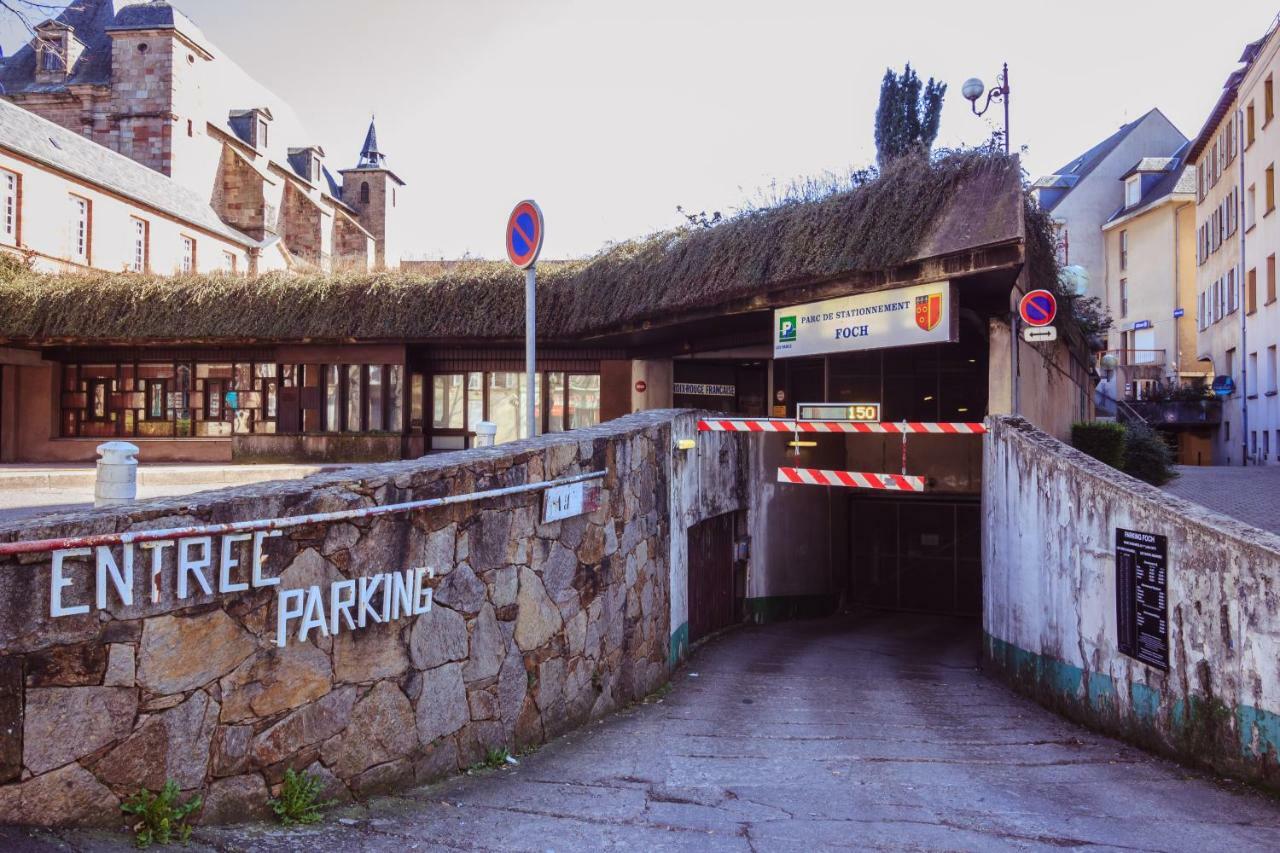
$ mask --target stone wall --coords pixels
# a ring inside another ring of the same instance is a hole
[[[118,824],[120,799],[173,778],[184,791],[203,793],[206,822],[263,815],[268,795],[289,767],[318,774],[339,800],[436,779],[482,760],[487,749],[533,746],[647,694],[666,680],[670,667],[672,542],[704,515],[736,506],[736,496],[701,498],[701,467],[733,468],[740,436],[708,436],[704,463],[677,462],[672,435],[692,435],[694,415],[668,411],[637,414],[595,427],[511,444],[317,475],[300,482],[269,483],[62,517],[55,523],[0,528],[1,541],[275,518],[372,506],[543,481],[587,471],[606,470],[600,507],[586,515],[542,525],[540,492],[407,513],[294,527],[260,541],[264,582],[279,576],[281,584],[220,593],[252,578],[253,542],[211,545],[210,593],[171,563],[177,550],[199,557],[199,545],[164,548],[152,598],[152,553],[139,546],[131,601],[85,557],[66,560],[60,589],[48,553],[0,559],[0,822]],[[286,591],[368,578],[422,566],[434,568],[431,610],[353,630],[332,611],[336,633],[317,629],[278,646],[278,616]],[[88,613],[50,617],[55,591],[62,607],[86,606]],[[223,578],[218,552],[240,559]],[[124,565],[123,546],[113,546],[115,565]],[[707,486],[735,477],[722,469]]]
[[[1016,418],[992,418],[985,445],[983,512],[984,663],[988,669],[1023,692],[1074,719],[1184,761],[1280,788],[1277,760],[1280,741],[1280,538],[1164,493],[1084,455]],[[1119,652],[1115,548],[1117,528],[1167,536],[1167,595],[1169,668],[1167,672]]]

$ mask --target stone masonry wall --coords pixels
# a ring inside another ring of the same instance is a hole
[[[1176,497],[1134,479],[1059,442],[1018,418],[990,418],[984,453],[983,512],[984,667],[1046,705],[1084,723],[1178,759],[1280,789],[1280,538]],[[1118,646],[1115,549],[1117,528],[1167,537],[1167,596],[1169,667],[1167,672],[1121,653]]]
[[[214,589],[206,595],[188,573],[188,599],[177,598],[174,546],[166,549],[152,602],[152,553],[138,550],[131,605],[106,580],[104,609],[95,608],[96,568],[88,558],[65,563],[61,606],[89,605],[87,614],[50,618],[55,576],[48,553],[0,559],[0,822],[119,824],[119,801],[142,787],[157,789],[168,779],[206,798],[202,818],[207,823],[261,815],[288,767],[323,777],[328,796],[344,800],[393,787],[429,782],[483,759],[487,749],[533,746],[648,694],[666,680],[669,668],[672,432],[690,433],[693,414],[666,411],[637,414],[596,427],[495,447],[338,471],[294,482],[269,483],[62,517],[55,523],[0,527],[1,541],[275,518],[372,506],[542,481],[605,469],[601,506],[587,515],[542,525],[540,492],[367,519],[295,527],[262,541],[263,577],[280,576],[280,585],[219,594],[219,559],[206,571]],[[433,607],[420,615],[277,643],[277,616],[283,591],[420,567],[434,568]],[[241,563],[225,580],[242,583],[249,578],[249,543],[242,543]],[[716,457],[735,465],[736,453]]]

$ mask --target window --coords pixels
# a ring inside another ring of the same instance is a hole
[[[1128,302],[1129,300],[1127,279],[1123,278],[1119,281],[1120,299],[1120,317],[1126,317],[1128,313]]]
[[[1136,175],[1127,179],[1125,183],[1125,207],[1131,207],[1137,204],[1140,199],[1141,191],[1141,180],[1140,176]]]
[[[1119,267],[1121,271],[1127,270],[1128,250],[1127,230],[1122,230],[1119,235]]]
[[[193,119],[189,119],[186,121],[187,137],[194,137],[193,123]]]
[[[1225,357],[1225,369],[1226,375],[1230,376],[1235,379],[1235,348],[1230,348],[1226,350]]]
[[[63,57],[63,42],[59,39],[49,39],[41,36],[40,59],[42,71],[51,72],[63,71],[65,64]]]
[[[461,430],[465,428],[464,417],[464,374],[440,374],[432,377],[432,429],[437,430]]]
[[[1203,330],[1207,328],[1207,324],[1205,314],[1205,294],[1203,291],[1198,294],[1197,313],[1198,329]]]
[[[257,135],[257,147],[265,149],[268,145],[268,122],[264,119],[260,118],[257,126],[258,130]]]
[[[361,408],[362,396],[362,367],[358,365],[346,365],[346,375],[347,407],[346,432],[362,432]]]
[[[237,258],[234,252],[228,251],[223,251],[223,267],[224,271],[234,274],[237,270]]]
[[[1264,214],[1272,212],[1275,207],[1275,169],[1273,163],[1266,168],[1265,173],[1265,200],[1266,206]]]
[[[1223,314],[1223,283],[1222,279],[1218,279],[1213,283],[1212,296],[1213,307],[1212,316],[1212,321],[1216,322],[1222,318]]]
[[[1268,347],[1266,357],[1267,361],[1266,392],[1270,395],[1274,395],[1278,392],[1277,361],[1277,345],[1272,345]]]
[[[1256,312],[1257,308],[1257,274],[1255,269],[1248,270],[1246,285],[1246,310],[1248,314],[1252,314]]]
[[[1257,352],[1249,353],[1248,360],[1248,374],[1246,377],[1246,392],[1249,397],[1256,397],[1258,392],[1258,369],[1259,361]]]
[[[322,175],[322,166],[320,158],[313,154],[311,161],[312,167],[312,174],[311,178],[314,183],[320,183]]]
[[[1266,273],[1267,279],[1266,283],[1267,289],[1266,304],[1270,304],[1276,301],[1277,296],[1276,275],[1276,256],[1273,254],[1266,259]]]
[[[1227,304],[1226,313],[1229,314],[1233,313],[1239,308],[1239,294],[1237,288],[1235,269],[1230,269],[1227,274],[1225,287]]]
[[[0,241],[16,244],[18,239],[19,183],[17,174],[0,169]]]
[[[191,273],[195,271],[196,267],[196,245],[195,240],[186,236],[182,236],[182,250],[181,273]]]
[[[1274,115],[1273,78],[1269,75],[1264,82],[1264,127],[1270,122]]]
[[[1255,139],[1255,107],[1251,100],[1246,109],[1246,146],[1252,145]]]
[[[151,420],[166,420],[166,383],[164,379],[151,379],[146,381],[146,419]]]
[[[371,431],[382,431],[384,427],[384,398],[383,367],[379,365],[371,365],[367,367],[368,376],[367,383],[367,407],[366,430]]]
[[[1245,218],[1245,226],[1246,230],[1252,229],[1256,221],[1256,185],[1250,185],[1247,191],[1246,199]]]
[[[370,189],[367,181],[362,181],[360,189],[360,202],[363,204],[368,204],[370,200]]]
[[[71,258],[85,264],[89,263],[90,241],[90,201],[77,196],[70,196],[71,216]]]
[[[392,192],[392,204],[393,208],[396,207],[396,189],[394,186],[391,188]]]
[[[148,268],[148,223],[144,220],[136,218],[132,218],[134,242],[131,270],[135,272],[145,272]]]

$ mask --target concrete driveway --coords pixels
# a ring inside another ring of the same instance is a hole
[[[578,850],[814,851],[839,848],[984,850],[1104,847],[1143,850],[1280,849],[1280,804],[1247,789],[1230,787],[1063,721],[982,676],[975,668],[977,629],[971,622],[885,614],[744,628],[710,643],[678,674],[671,692],[548,745],[510,770],[478,773],[334,813],[317,828],[288,831],[270,825],[199,830],[192,848],[241,851]],[[0,830],[0,849],[128,849],[122,836],[90,833],[30,833]]]

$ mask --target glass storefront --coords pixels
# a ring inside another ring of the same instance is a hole
[[[65,437],[205,438],[238,435],[313,432],[402,432],[404,407],[404,365],[310,365],[247,361],[137,361],[63,364],[60,403],[60,433]]]
[[[485,419],[497,425],[496,442],[501,443],[516,440],[524,435],[529,401],[525,382],[526,374],[518,371],[470,371],[433,374],[428,385],[432,394],[429,408],[432,413],[429,450],[450,450],[470,446],[476,424]],[[548,371],[536,373],[534,411],[538,433],[557,432],[599,423],[600,379],[599,374],[580,374],[563,371]],[[543,406],[544,397],[550,404]]]

